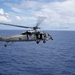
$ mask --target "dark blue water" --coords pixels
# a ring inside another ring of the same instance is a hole
[[[73,31],[46,31],[48,32],[52,35],[54,39],[53,41],[49,41],[45,44],[44,45],[41,41],[41,43],[37,45],[35,42],[22,42],[18,43],[8,44],[8,47],[6,48],[2,45],[5,43],[1,42],[0,43],[0,75],[75,75],[75,32]],[[21,32],[23,31],[1,31],[0,29],[0,36],[4,36],[13,35]]]

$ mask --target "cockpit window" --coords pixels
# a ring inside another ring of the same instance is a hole
[[[31,35],[33,33],[31,32],[27,32],[29,31],[21,33],[21,35],[25,35],[26,34]]]
[[[25,32],[23,33],[21,33],[21,35],[25,35],[27,33]]]

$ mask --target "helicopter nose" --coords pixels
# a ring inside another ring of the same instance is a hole
[[[53,40],[52,36],[51,35],[50,39]]]
[[[52,36],[48,34],[49,38],[52,40],[53,40]]]

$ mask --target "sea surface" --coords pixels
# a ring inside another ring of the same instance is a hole
[[[52,35],[53,39],[54,39],[53,41],[51,40],[46,42],[46,44],[43,44],[42,41],[38,44],[35,43],[37,42],[23,42],[9,43],[7,47],[2,46],[6,43],[2,42],[0,42],[0,75],[75,75],[75,31],[45,31]],[[12,35],[14,35],[18,34],[22,32],[22,30],[0,30],[0,36],[4,37]]]

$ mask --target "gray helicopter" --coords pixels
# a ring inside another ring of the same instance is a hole
[[[19,25],[10,24],[4,23],[0,23],[1,25],[12,26],[23,28],[29,28],[33,30],[27,30],[24,32],[20,34],[16,35],[3,38],[4,37],[0,37],[0,41],[6,42],[7,43],[3,45],[6,47],[8,46],[6,45],[10,42],[25,42],[36,41],[36,42],[38,45],[40,41],[43,41],[43,43],[46,43],[46,41],[51,40],[53,40],[52,36],[48,33],[43,31],[39,31],[40,27],[39,26],[42,21],[39,21],[36,26],[32,27],[23,26]]]

